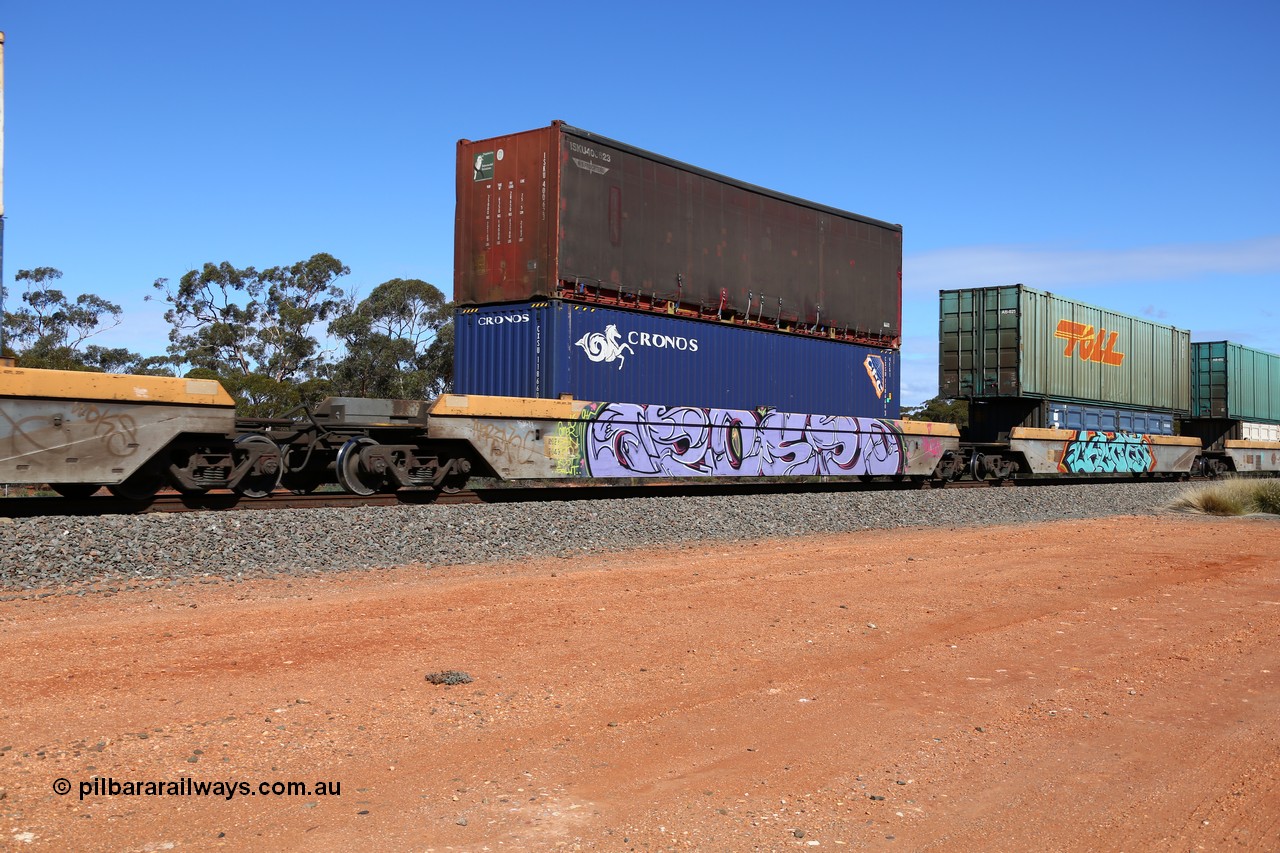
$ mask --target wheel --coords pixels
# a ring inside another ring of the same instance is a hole
[[[243,457],[255,451],[259,454],[257,462],[231,488],[235,493],[250,498],[263,498],[271,494],[279,484],[283,473],[279,449],[276,444],[263,435],[245,435],[236,440],[236,457]]]
[[[147,501],[153,498],[158,490],[165,484],[165,478],[159,471],[144,467],[136,472],[121,483],[107,486],[108,490],[118,498],[130,501]]]
[[[986,455],[978,453],[974,453],[970,463],[970,474],[973,480],[978,481],[984,480],[987,476],[989,472]]]
[[[347,492],[363,496],[369,496],[379,491],[384,484],[386,478],[381,474],[369,471],[362,465],[361,458],[362,451],[366,448],[377,446],[377,442],[367,436],[353,437],[345,442],[338,451],[335,464],[335,472],[338,483]]]
[[[49,484],[50,489],[65,498],[78,500],[87,498],[94,494],[101,488],[99,484],[85,483],[66,483],[62,484]]]

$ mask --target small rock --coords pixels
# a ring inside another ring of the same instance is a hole
[[[466,817],[460,817],[456,820],[456,824],[460,826],[467,826],[468,822]]]
[[[440,672],[426,673],[425,680],[433,684],[450,686],[455,685],[471,683],[473,679],[468,673],[460,671],[449,670]]]

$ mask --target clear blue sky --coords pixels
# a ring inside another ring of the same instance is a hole
[[[1280,2],[1002,3],[604,3],[258,2],[180,3],[11,0],[0,13],[6,44],[4,277],[12,295],[16,271],[46,264],[63,270],[65,291],[97,293],[124,305],[126,323],[101,341],[155,354],[166,344],[161,305],[141,301],[157,277],[175,278],[207,261],[266,267],[330,251],[353,269],[345,284],[365,292],[390,277],[418,277],[451,289],[455,143],[546,125],[554,118],[749,182],[905,225],[903,400],[910,405],[936,394],[937,289],[1018,282],[1192,330],[1194,340],[1229,339],[1280,352]]]

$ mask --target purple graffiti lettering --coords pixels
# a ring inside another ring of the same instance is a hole
[[[582,414],[587,422],[584,475],[593,477],[891,475],[902,473],[905,457],[902,441],[892,424],[882,420],[793,414],[768,409],[757,411],[653,406],[633,404],[604,404]]]

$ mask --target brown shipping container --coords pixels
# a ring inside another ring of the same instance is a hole
[[[555,297],[577,301],[598,302],[892,346],[900,341],[902,228],[894,225],[753,186],[556,122],[548,127],[477,142],[461,140],[458,155],[454,298],[459,305],[478,305]]]

